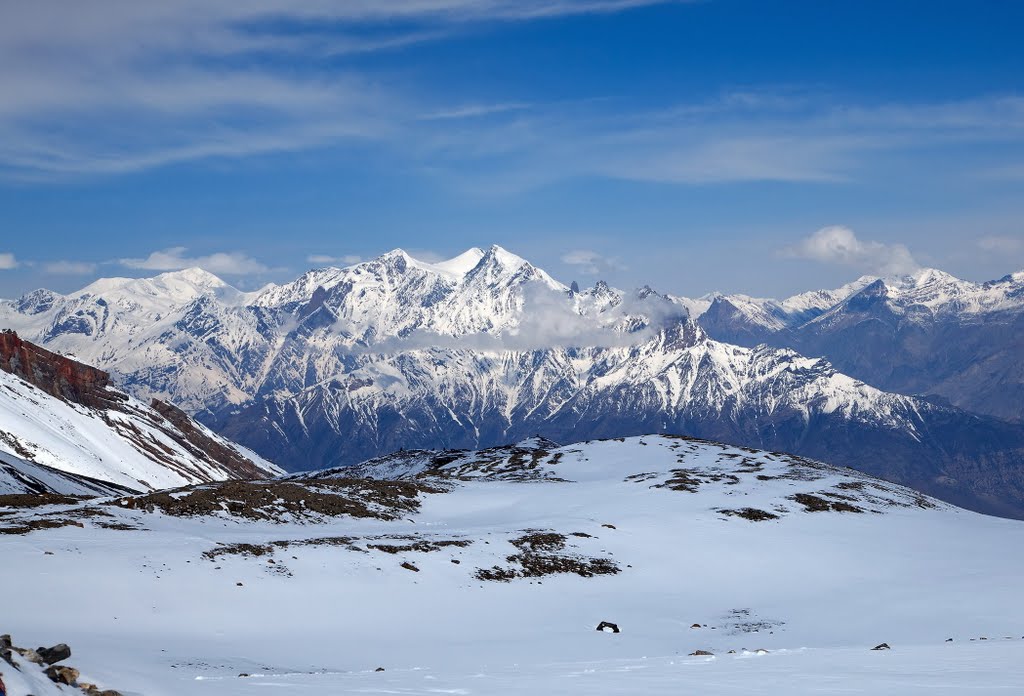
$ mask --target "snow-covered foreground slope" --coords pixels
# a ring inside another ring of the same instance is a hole
[[[95,494],[125,489],[139,491],[242,477],[260,477],[280,473],[276,467],[243,448],[225,440],[169,404],[156,402],[148,406],[107,386],[107,374],[23,342],[15,334],[0,334],[0,494],[22,493]]]
[[[781,455],[682,439],[648,436],[559,447],[537,440],[480,453],[410,453],[369,463],[361,471],[401,481],[351,481],[329,471],[317,479],[212,484],[176,492],[0,514],[0,528],[70,519],[83,524],[1,536],[3,630],[30,644],[70,643],[83,679],[130,694],[438,694],[860,694],[1011,693],[1024,681],[1024,619],[1018,609],[1024,523],[968,513],[855,472]],[[619,635],[594,630],[601,620],[618,624]],[[890,651],[869,650],[884,641]]]

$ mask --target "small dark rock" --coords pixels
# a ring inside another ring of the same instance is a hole
[[[406,561],[401,564],[401,567],[414,572],[420,572],[419,568],[415,566],[415,565],[411,563]]]
[[[690,628],[693,629],[699,629],[702,627],[701,624],[697,623],[693,623]]]
[[[953,642],[953,638],[949,638],[944,642]]]
[[[243,586],[243,584],[242,582],[238,582],[237,581],[236,586],[241,587]]]
[[[890,646],[886,643],[883,643],[878,645],[871,649],[872,650],[876,651],[887,650],[891,650]]]
[[[605,621],[601,621],[595,630],[605,632],[610,632],[616,634],[620,633],[620,630],[617,624]]]
[[[384,672],[385,670],[385,668],[381,667],[379,667],[375,669],[375,672]]]
[[[601,524],[602,527],[610,529],[617,529],[614,525],[605,523],[607,524]]]
[[[451,559],[451,563],[457,565],[461,563],[461,561],[457,559]]]
[[[246,673],[241,673],[237,676],[240,678],[246,678],[251,676],[250,674]]]
[[[713,656],[713,653],[705,650],[697,650],[689,654],[689,656]]]

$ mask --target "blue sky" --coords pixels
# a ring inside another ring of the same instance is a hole
[[[371,257],[398,246],[430,259],[497,242],[562,278],[587,285],[600,277],[624,288],[644,284],[688,296],[716,290],[776,296],[845,282],[863,273],[902,272],[929,265],[978,281],[1024,269],[1024,4],[1009,2],[816,2],[604,0],[391,0],[387,2],[265,0],[77,3],[43,0],[6,7],[0,29],[0,296],[11,297],[38,286],[71,291],[100,276],[146,274],[191,264],[202,265],[244,288],[292,277],[314,265]]]

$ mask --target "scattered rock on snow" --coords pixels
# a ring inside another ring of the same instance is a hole
[[[705,650],[697,650],[689,654],[689,656],[713,656],[713,653]]]
[[[58,665],[52,665],[45,670],[46,676],[52,681],[58,684],[73,686],[77,685],[78,679],[80,675],[79,670],[71,667]]]

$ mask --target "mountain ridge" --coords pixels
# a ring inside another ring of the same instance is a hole
[[[405,447],[477,447],[501,444],[539,432],[556,440],[668,431],[790,451],[839,463],[874,462],[872,471],[976,508],[1024,515],[1024,429],[916,397],[881,391],[870,381],[848,376],[827,360],[802,356],[824,354],[758,340],[750,348],[715,339],[716,328],[687,318],[685,302],[646,287],[628,293],[599,282],[587,290],[565,286],[522,258],[493,245],[436,264],[419,261],[400,249],[348,267],[312,270],[290,283],[247,294],[228,291],[206,277],[163,275],[161,282],[181,290],[172,296],[150,296],[151,284],[117,285],[110,295],[49,296],[44,302],[0,304],[0,323],[15,324],[59,351],[94,357],[123,387],[140,396],[177,403],[220,432],[292,469],[348,464]],[[785,306],[803,319],[845,293],[841,306],[867,300],[879,282],[863,278],[837,290],[798,295]],[[909,292],[934,292],[948,277],[924,274]],[[997,282],[985,291],[1018,298]],[[124,287],[141,288],[142,299],[126,295]]]

